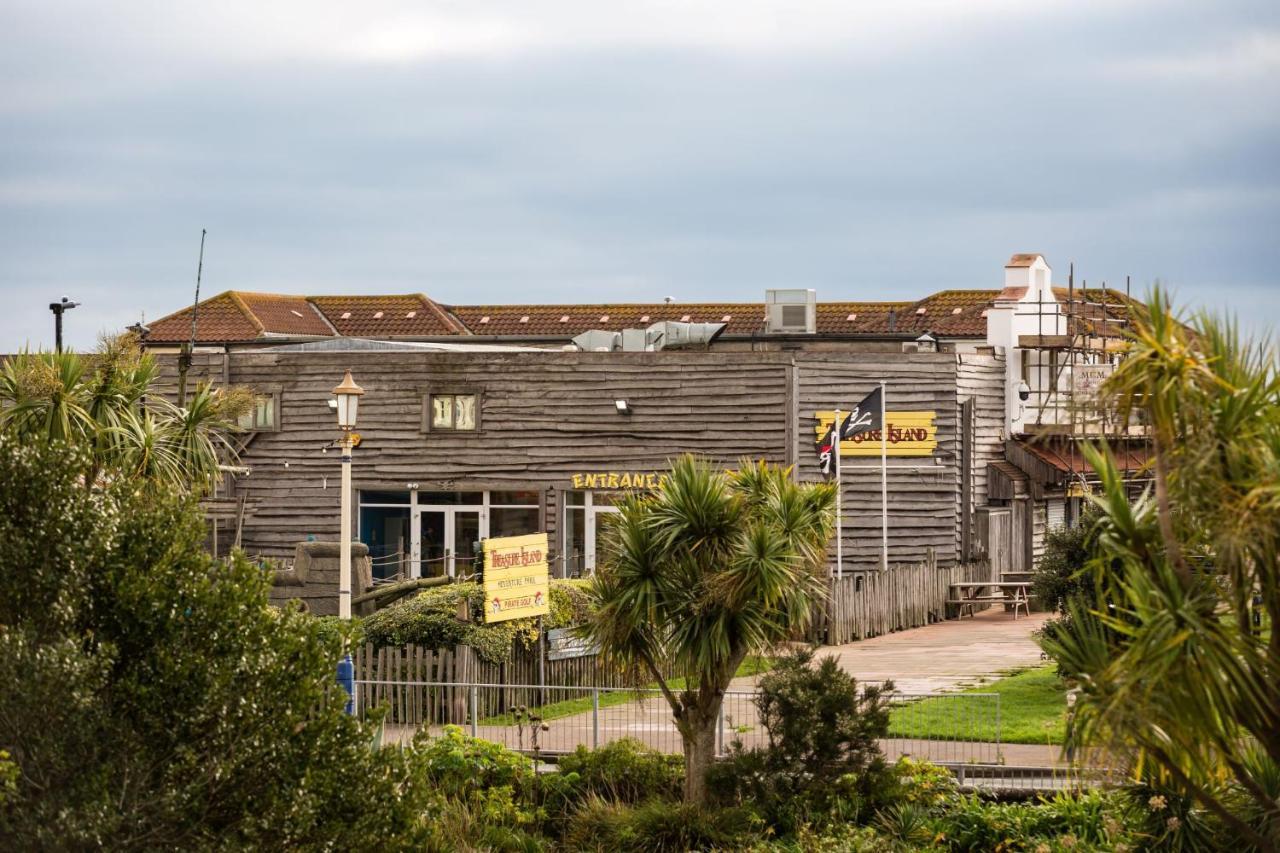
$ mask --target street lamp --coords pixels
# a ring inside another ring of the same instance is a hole
[[[340,513],[341,517],[339,595],[339,619],[351,619],[351,456],[353,445],[353,430],[356,424],[359,399],[364,393],[363,389],[355,383],[348,368],[341,384],[335,387],[332,392],[335,396],[338,425],[343,434],[340,441],[342,467],[341,478]]]
[[[61,297],[60,302],[50,303],[49,308],[55,317],[55,339],[56,351],[60,353],[63,349],[62,340],[62,328],[63,314],[67,311],[79,306],[80,303],[70,300],[65,295]]]

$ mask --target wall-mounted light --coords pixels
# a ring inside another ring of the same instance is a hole
[[[632,414],[633,412],[627,400],[623,399],[617,399],[614,401],[617,412],[622,415],[628,416]]]
[[[336,412],[338,404],[337,398],[330,398],[327,402],[328,408],[332,411]]]

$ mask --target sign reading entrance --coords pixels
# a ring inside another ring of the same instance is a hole
[[[546,615],[549,611],[548,541],[546,532],[521,536],[488,539],[484,541],[484,568],[485,622],[495,622],[518,618]]]
[[[639,471],[631,472],[604,471],[596,473],[576,473],[572,475],[572,487],[579,490],[638,489],[656,489],[665,478],[666,474]]]
[[[887,457],[914,457],[931,456],[937,447],[936,411],[887,411],[886,415],[887,425]],[[869,430],[842,441],[840,447],[840,457],[878,457],[881,453],[881,430]],[[814,413],[817,420],[815,435],[820,439],[834,420],[834,411],[819,411]]]

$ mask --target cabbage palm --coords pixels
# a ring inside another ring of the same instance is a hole
[[[177,407],[152,391],[157,372],[154,358],[141,352],[133,335],[104,338],[98,351],[86,357],[72,352],[23,352],[0,364],[0,431],[26,442],[60,441],[87,449],[87,466],[81,475],[89,488],[103,479],[129,478],[140,483],[164,483],[184,491],[204,493],[216,482],[220,461],[233,461],[236,455],[226,436],[235,429],[235,417],[248,405],[244,392],[201,386],[185,407]]]
[[[1232,324],[1207,316],[1196,317],[1192,330],[1181,324],[1162,293],[1152,298],[1149,317],[1136,328],[1130,352],[1105,389],[1123,417],[1141,413],[1152,429],[1154,489],[1135,502],[1129,501],[1122,476],[1106,447],[1087,451],[1101,478],[1098,573],[1110,612],[1074,612],[1071,629],[1045,639],[1046,649],[1070,672],[1079,673],[1082,692],[1068,736],[1078,745],[1101,745],[1134,758],[1135,768],[1194,798],[1235,834],[1263,850],[1275,850],[1280,842],[1280,625],[1280,384],[1275,353],[1268,345],[1243,343]]]
[[[833,533],[835,490],[831,484],[800,485],[790,480],[790,470],[744,460],[738,472],[725,472],[689,455],[673,461],[669,474],[656,491],[628,495],[606,532],[602,560],[590,590],[598,608],[586,630],[607,658],[637,669],[658,684],[680,730],[685,758],[685,800],[698,803],[705,799],[705,772],[714,758],[716,726],[727,687],[747,655],[766,652],[807,626],[812,606],[823,594],[827,547]],[[683,688],[666,679],[671,672],[683,678]]]

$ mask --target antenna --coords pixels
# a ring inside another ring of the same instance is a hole
[[[182,346],[178,363],[179,370],[178,385],[178,402],[179,408],[185,406],[187,373],[190,367],[196,341],[199,298],[203,261],[203,253],[207,231],[202,228],[199,254],[195,295],[192,311],[192,317],[190,341]]]

